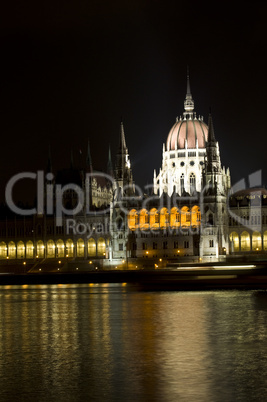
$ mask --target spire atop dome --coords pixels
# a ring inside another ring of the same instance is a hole
[[[190,84],[189,75],[189,68],[187,65],[187,95],[190,95],[191,96]]]
[[[186,97],[184,103],[184,110],[185,108],[184,116],[189,115],[192,119],[192,113],[194,109],[194,100],[193,102],[190,86],[189,73],[189,69],[187,66],[187,90]]]

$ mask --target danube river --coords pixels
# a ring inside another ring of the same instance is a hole
[[[238,290],[200,291],[140,291],[132,285],[122,284],[72,284],[68,285],[28,285],[0,286],[0,317],[1,321],[0,342],[0,401],[157,401],[161,402],[192,401],[214,402],[219,401],[266,401],[267,382],[267,291]]]

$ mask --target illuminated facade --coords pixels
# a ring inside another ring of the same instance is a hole
[[[64,216],[61,225],[57,225],[54,214],[35,215],[31,217],[7,216],[0,221],[0,260],[11,260],[41,262],[65,259],[73,261],[101,261],[103,266],[110,267],[116,266],[124,261],[135,266],[135,262],[151,260],[156,268],[162,261],[223,261],[227,255],[240,255],[267,251],[267,191],[261,188],[245,190],[231,195],[230,171],[221,165],[219,145],[215,138],[211,114],[207,125],[196,113],[188,76],[183,115],[176,120],[163,145],[162,166],[157,174],[154,170],[153,185],[153,193],[149,195],[136,195],[129,153],[126,143],[123,122],[120,126],[119,143],[113,171],[110,151],[106,175],[93,170],[89,144],[85,168],[75,172],[73,168],[57,175],[48,189],[53,188],[52,184],[73,182],[89,193],[90,214],[85,208],[74,216]],[[75,192],[70,191],[65,194],[64,202],[66,207],[76,205]],[[52,163],[49,157],[47,172],[52,172]]]

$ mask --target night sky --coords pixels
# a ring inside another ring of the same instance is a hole
[[[143,186],[152,182],[154,167],[158,171],[161,165],[162,147],[177,116],[183,113],[183,104],[186,92],[186,70],[189,65],[191,89],[197,114],[203,115],[207,124],[210,107],[212,112],[215,134],[220,146],[222,164],[230,168],[233,183],[260,169],[263,171],[263,183],[267,184],[267,145],[266,110],[267,79],[266,68],[266,4],[262,2],[242,3],[242,7],[231,7],[222,2],[203,3],[199,2],[139,1],[48,1],[44,2],[28,1],[6,4],[0,18],[1,62],[0,96],[1,100],[0,118],[1,140],[0,199],[4,200],[4,188],[10,177],[18,172],[27,171],[35,172],[45,168],[50,144],[54,171],[70,166],[70,157],[72,149],[75,166],[85,164],[87,143],[89,138],[94,169],[106,170],[108,151],[110,145],[114,161],[118,145],[121,116],[123,121],[135,182]],[[25,197],[28,191],[23,191],[20,196]]]

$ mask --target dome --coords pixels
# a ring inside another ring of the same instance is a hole
[[[203,119],[192,118],[186,118],[177,120],[171,129],[168,135],[167,142],[167,150],[184,149],[186,140],[187,140],[187,148],[196,148],[198,142],[198,148],[205,148],[205,143],[208,137],[208,126],[204,123]]]

